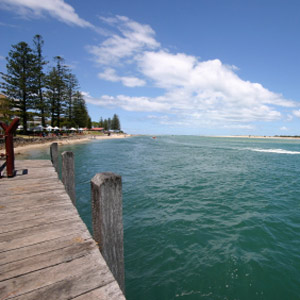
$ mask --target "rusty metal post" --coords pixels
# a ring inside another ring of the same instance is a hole
[[[19,123],[19,118],[15,118],[8,127],[4,122],[0,122],[0,126],[4,129],[5,133],[5,138],[6,158],[6,164],[7,176],[9,177],[13,177],[14,175],[14,156],[13,139],[13,135],[17,128]]]

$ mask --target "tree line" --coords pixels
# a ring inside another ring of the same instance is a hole
[[[26,42],[20,42],[12,47],[8,54],[6,68],[6,73],[0,72],[3,81],[0,85],[2,92],[6,97],[0,99],[0,111],[3,117],[8,120],[14,115],[20,116],[25,134],[28,129],[27,121],[32,120],[34,116],[39,116],[41,120],[41,125],[45,127],[47,125],[46,121],[50,119],[50,125],[60,127],[64,126],[69,127],[91,127],[91,120],[88,113],[85,101],[82,94],[79,90],[79,84],[77,79],[68,66],[66,66],[63,58],[59,56],[54,56],[54,65],[45,72],[45,68],[48,64],[43,55],[43,49],[44,41],[41,35],[35,35],[33,39],[33,45],[32,49]]]
[[[96,127],[104,128],[105,131],[110,130],[114,130],[119,131],[121,130],[121,126],[119,118],[117,114],[115,114],[114,113],[113,118],[104,119],[101,117],[99,122],[92,122],[92,124],[95,128]]]

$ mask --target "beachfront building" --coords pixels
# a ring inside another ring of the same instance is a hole
[[[100,127],[96,127],[89,129],[92,131],[100,132],[104,132],[104,128]]]

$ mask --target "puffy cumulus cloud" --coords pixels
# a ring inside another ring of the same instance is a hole
[[[300,118],[300,110],[295,110],[291,113],[293,113],[293,115]]]
[[[113,82],[122,82],[123,84],[124,85],[128,87],[134,87],[143,86],[145,85],[145,81],[136,77],[124,76],[119,76],[117,75],[115,70],[111,68],[108,68],[104,70],[104,72],[98,74],[98,77],[105,80]]]
[[[47,13],[61,21],[70,25],[74,25],[82,27],[86,27],[95,28],[92,24],[85,20],[79,17],[72,6],[64,2],[64,0],[1,0],[0,8],[4,9],[11,10],[27,18],[40,17]]]
[[[162,122],[175,122],[174,119],[179,119],[192,126],[220,126],[224,128],[255,129],[251,123],[258,121],[271,121],[281,119],[280,107],[291,108],[297,106],[294,102],[284,98],[281,94],[275,93],[265,88],[259,83],[255,83],[241,79],[237,74],[238,68],[233,65],[224,64],[218,59],[203,61],[196,57],[182,53],[172,53],[162,47],[155,39],[155,32],[150,26],[138,23],[122,16],[101,19],[118,30],[118,34],[113,34],[105,39],[100,45],[89,47],[90,53],[94,54],[97,62],[106,69],[99,74],[99,78],[115,82],[121,82],[126,86],[133,87],[146,85],[162,89],[160,97],[133,97],[129,95],[109,96],[103,96],[95,102],[99,105],[112,105],[119,106],[126,110],[147,111],[153,111],[177,117],[166,119],[156,119]],[[117,75],[124,66],[136,76],[130,77]],[[114,65],[115,69],[107,68],[107,64]]]
[[[218,59],[200,62],[196,57],[187,55],[182,53],[173,54],[163,50],[158,51],[147,51],[140,55],[137,59],[139,70],[158,87],[165,89],[164,100],[170,104],[172,112],[188,114],[195,119],[204,119],[222,122],[239,122],[270,121],[281,118],[281,114],[274,106],[290,107],[294,107],[295,103],[285,99],[279,94],[274,93],[265,88],[260,84],[242,80],[234,71],[233,67],[225,65]]]
[[[131,57],[147,49],[157,49],[160,45],[154,38],[155,33],[153,29],[148,25],[144,25],[131,20],[129,18],[122,16],[117,16],[113,18],[100,18],[108,24],[118,29],[119,34],[113,34],[104,41],[99,45],[87,47],[88,51],[96,57],[96,61],[100,64],[109,65],[120,63],[122,59]]]
[[[138,58],[138,65],[142,73],[153,80],[157,86],[169,90],[176,88],[181,88],[193,94],[194,99],[208,100],[212,103],[219,101],[230,105],[239,106],[251,105],[259,103],[262,104],[270,104],[288,107],[294,107],[294,103],[285,99],[280,95],[272,92],[266,89],[259,83],[253,83],[240,79],[234,71],[231,66],[225,65],[218,59],[201,62],[195,57],[180,53],[176,54],[172,54],[162,50],[158,52],[146,52]]]
[[[107,95],[102,95],[101,97],[97,98],[92,97],[88,92],[82,92],[83,95],[87,103],[90,103],[95,105],[113,108],[116,107],[120,107],[128,111],[152,112],[168,111],[168,105],[164,103],[160,103],[156,101],[154,101],[150,98],[146,97],[131,97],[124,95],[119,95],[115,97]]]

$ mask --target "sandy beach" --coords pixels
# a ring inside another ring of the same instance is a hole
[[[48,147],[54,142],[58,142],[58,145],[68,145],[80,143],[87,143],[96,140],[116,139],[127,138],[131,136],[132,135],[126,134],[118,134],[114,135],[106,136],[92,135],[82,136],[78,136],[78,138],[67,139],[48,141],[50,142],[38,143],[29,144],[15,147],[15,156],[26,153],[34,149],[36,149]],[[2,152],[6,151],[4,149],[0,151]]]

